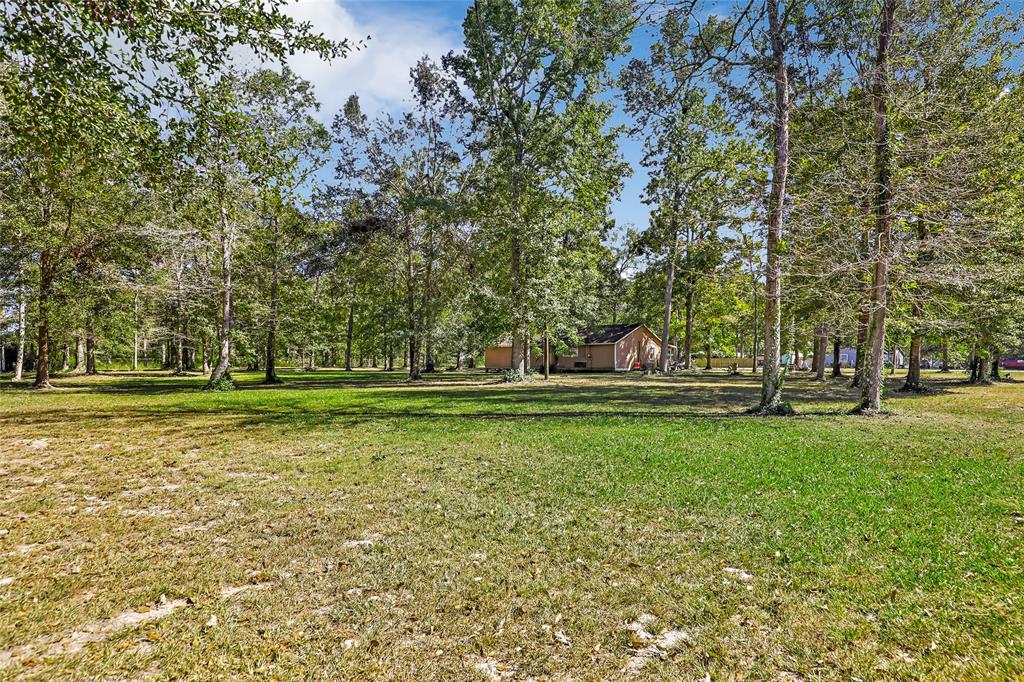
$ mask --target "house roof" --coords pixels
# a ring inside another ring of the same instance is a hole
[[[605,344],[615,343],[623,338],[643,325],[639,323],[634,323],[630,324],[623,324],[603,325],[582,330],[582,338],[580,342],[582,345]]]
[[[621,324],[603,325],[587,328],[580,331],[581,336],[578,345],[591,345],[614,344],[637,329],[647,326],[641,323],[627,323]],[[506,338],[500,340],[491,347],[511,347],[511,341]],[[660,338],[652,332],[650,333],[660,342]],[[569,339],[563,338],[562,341],[569,343]]]

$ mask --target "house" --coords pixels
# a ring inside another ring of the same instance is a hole
[[[628,371],[632,369],[653,368],[658,366],[661,355],[661,339],[643,323],[605,325],[584,330],[578,345],[570,347],[567,352],[560,355],[551,347],[551,368],[563,371]],[[485,351],[485,367],[489,370],[511,369],[512,350],[510,342],[489,347]],[[531,353],[530,368],[538,370],[543,368],[543,353]]]
[[[857,353],[856,348],[840,348],[840,363],[841,367],[853,367],[856,365]],[[902,350],[897,347],[895,351],[896,359],[896,366],[899,368],[907,366],[907,359]],[[883,354],[884,363],[888,365],[892,364],[893,353],[887,350]],[[833,363],[833,354],[830,348],[826,354],[826,367],[832,368]],[[809,365],[813,354],[808,354],[807,359]]]
[[[847,368],[854,367],[856,363],[857,352],[855,348],[841,348],[839,357],[840,361],[840,366]],[[826,354],[826,367],[831,368],[833,365],[833,355],[831,347]]]

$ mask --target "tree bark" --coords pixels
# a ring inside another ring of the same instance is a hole
[[[544,376],[545,380],[549,379],[550,375],[550,337],[547,329],[545,329],[543,354]]]
[[[34,388],[52,388],[49,379],[49,317],[55,266],[53,253],[48,249],[44,249],[40,255],[40,281],[38,298],[39,316],[37,334],[37,347],[36,374],[34,382]]]
[[[436,371],[431,336],[428,332],[424,346],[425,346],[425,354],[424,371],[427,373],[432,373]],[[374,362],[374,366],[376,366],[375,361]]]
[[[769,28],[774,75],[773,79],[775,106],[773,165],[768,207],[766,254],[766,283],[764,321],[764,357],[761,398],[758,408],[760,412],[773,412],[779,409],[781,402],[780,342],[781,338],[781,274],[779,247],[782,235],[789,155],[789,130],[790,98],[785,45],[778,0],[767,0]]]
[[[946,373],[951,371],[949,359],[949,344],[948,339],[943,339],[943,352],[942,367],[941,372]]]
[[[692,347],[694,316],[694,295],[692,286],[688,286],[686,295],[684,299],[685,314],[683,348],[683,357],[684,369],[688,370],[693,368],[692,357]]]
[[[72,374],[84,374],[86,371],[86,355],[85,332],[81,330],[75,335],[75,367]]]
[[[344,369],[347,371],[352,371],[352,346],[354,322],[354,302],[350,302],[347,319],[345,343],[345,356]]]
[[[185,364],[184,339],[180,329],[176,334],[174,356],[175,368],[171,375],[180,376],[184,374]]]
[[[139,292],[136,287],[133,297],[133,351],[131,368],[133,372],[138,370],[139,350]]]
[[[758,333],[759,329],[758,318],[758,301],[759,297],[756,290],[756,281],[755,286],[753,300],[753,318],[752,341],[752,361],[751,374],[756,374],[758,370],[757,358],[758,356]]]
[[[976,374],[975,383],[984,384],[990,383],[989,370],[989,357],[979,354],[976,360]]]
[[[24,359],[25,355],[26,329],[27,303],[27,298],[25,294],[24,287],[19,291],[18,310],[17,347],[13,381],[21,381],[23,376]]]
[[[913,314],[915,321],[915,328],[911,338],[909,352],[908,373],[902,391],[920,391],[924,388],[921,379],[921,359],[923,336],[920,330],[920,322],[922,315],[922,307],[919,300],[915,299],[913,306]]]
[[[828,340],[827,329],[823,324],[819,329],[817,341],[817,346],[815,350],[816,374],[816,381],[825,381],[826,356],[827,342]]]
[[[409,352],[408,371],[410,380],[417,380],[421,379],[420,360],[420,339],[415,335],[409,338]]]
[[[840,356],[841,356],[841,350],[842,340],[840,336],[836,335],[833,341],[833,353],[832,376],[834,379],[842,376]]]
[[[1000,381],[1001,377],[999,363],[1000,365],[1001,355],[997,348],[992,348],[991,353],[991,362],[990,379],[994,381]]]
[[[891,205],[892,199],[890,160],[890,135],[888,113],[889,69],[888,59],[892,40],[896,0],[883,0],[877,48],[872,98],[875,135],[875,169],[876,193],[874,202],[876,225],[871,303],[860,410],[874,412],[881,410],[883,378],[883,358],[888,297],[890,248],[892,221]]]
[[[272,214],[271,219],[273,227],[271,235],[271,262],[270,301],[265,352],[265,371],[264,384],[276,384],[281,382],[276,373],[276,335],[278,324],[279,298],[279,252],[280,230],[277,216]]]
[[[659,367],[661,374],[667,374],[669,366],[669,342],[671,322],[676,253],[678,240],[675,228],[673,227],[671,238],[667,267],[667,276],[664,300],[664,313],[663,332],[661,342],[661,353]],[[675,225],[675,218],[672,218],[673,226]]]
[[[525,376],[528,369],[527,351],[524,342],[528,332],[523,321],[525,311],[520,310],[522,295],[521,250],[518,235],[513,234],[512,239],[510,257],[510,267],[512,287],[513,329],[512,327],[511,369]]]
[[[232,302],[233,288],[233,257],[234,237],[229,226],[226,208],[221,204],[220,211],[222,272],[222,303],[220,337],[220,349],[217,363],[210,375],[208,386],[212,386],[221,379],[230,379],[230,359],[232,344],[233,312]]]
[[[97,375],[96,360],[96,346],[94,328],[91,319],[88,324],[86,338],[86,375]]]

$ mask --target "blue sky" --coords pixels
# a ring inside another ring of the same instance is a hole
[[[471,0],[298,0],[287,9],[295,17],[312,22],[317,29],[331,38],[368,39],[363,48],[343,60],[328,65],[312,57],[302,56],[292,59],[292,65],[303,76],[314,83],[323,106],[321,116],[328,122],[350,94],[357,93],[368,112],[401,110],[409,93],[408,69],[424,54],[437,58],[462,45],[461,23]],[[639,198],[646,180],[639,166],[640,146],[637,141],[624,138],[620,141],[621,152],[634,171],[632,176],[624,179],[624,190],[613,206],[613,214],[619,226],[634,225],[641,230],[647,227],[648,211]],[[644,55],[647,41],[641,34],[634,37],[634,55]],[[619,113],[614,123],[626,120]]]

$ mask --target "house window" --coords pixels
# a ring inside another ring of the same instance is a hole
[[[844,363],[849,364],[849,354],[847,353],[841,353],[840,356],[840,364]]]

